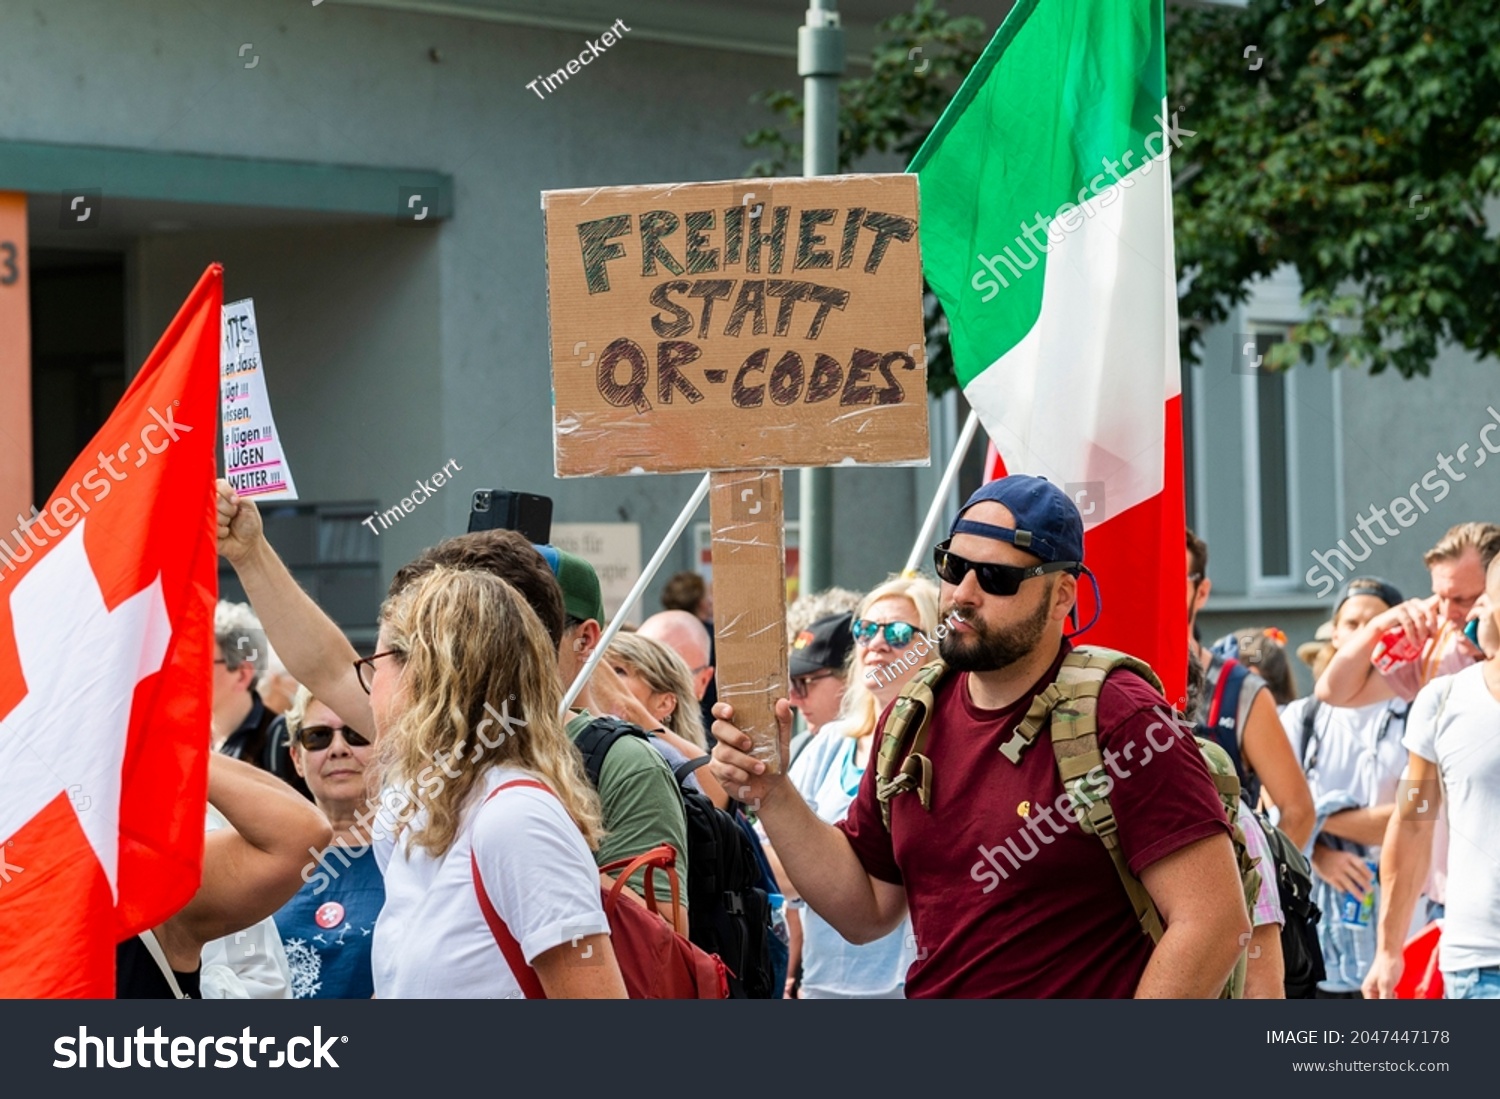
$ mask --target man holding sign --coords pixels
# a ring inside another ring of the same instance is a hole
[[[1035,731],[1036,744],[1015,746],[1034,699],[1053,688],[1071,648],[1063,629],[1075,605],[1083,554],[1083,519],[1066,493],[1038,477],[1011,476],[980,487],[934,555],[942,584],[941,615],[955,626],[939,643],[947,673],[932,689],[929,736],[917,731],[901,771],[920,775],[920,781],[886,783],[887,737],[905,700],[892,704],[876,729],[882,760],[867,770],[845,822],[825,825],[734,723],[734,707],[716,705],[714,774],[724,786],[758,802],[761,821],[801,898],[852,943],[867,943],[892,932],[910,910],[917,957],[905,984],[910,998],[1213,997],[1224,986],[1251,931],[1224,811],[1199,752],[1157,716],[1170,710],[1152,686],[1133,673],[1108,675],[1097,688],[1097,743],[1112,777],[1089,775],[1092,802],[1113,810],[1108,831],[1159,916],[1160,942],[1147,938],[1101,837],[1084,831],[1099,821],[1077,787],[1065,786],[1054,751],[1055,726]],[[790,707],[777,701],[781,753],[786,753],[791,727]],[[1085,705],[1067,704],[1075,721]]]

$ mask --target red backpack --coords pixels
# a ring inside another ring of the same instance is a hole
[[[619,860],[600,868],[601,873],[619,872],[613,888],[601,890],[612,946],[630,999],[727,999],[729,974],[721,959],[700,949],[675,930],[670,922],[659,913],[651,881],[657,868],[667,873],[674,910],[680,901],[680,885],[675,867],[676,850],[664,844],[632,858]],[[546,999],[545,992],[517,942],[491,901],[484,886],[476,858],[471,849],[471,871],[480,907],[505,960],[528,999]],[[620,894],[630,876],[645,867],[645,906],[624,899]],[[527,786],[553,793],[545,784],[525,778],[501,784],[485,800],[510,787]]]

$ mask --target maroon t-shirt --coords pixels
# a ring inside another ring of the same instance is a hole
[[[1152,950],[1100,838],[1083,832],[1070,811],[1047,732],[1040,734],[1014,765],[998,751],[1026,712],[1036,691],[1054,680],[1066,643],[1053,667],[1027,694],[1006,710],[980,710],[968,697],[968,673],[950,675],[940,686],[926,752],[933,764],[931,811],[923,808],[914,790],[891,800],[891,831],[882,824],[871,765],[841,827],[868,874],[905,887],[919,956],[907,975],[906,996],[913,998],[1125,998],[1133,996]],[[1230,833],[1222,805],[1195,743],[1158,715],[1171,709],[1145,681],[1126,670],[1108,676],[1098,702],[1099,740],[1122,848],[1134,874],[1196,840]]]

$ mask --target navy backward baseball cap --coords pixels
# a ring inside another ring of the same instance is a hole
[[[1358,577],[1348,581],[1342,590],[1334,607],[1333,617],[1336,620],[1342,607],[1350,598],[1367,595],[1374,596],[1386,604],[1387,608],[1393,608],[1404,602],[1404,598],[1399,590],[1389,582],[1379,577]]]
[[[1044,562],[1074,562],[1083,565],[1084,531],[1082,518],[1074,501],[1058,487],[1041,477],[1015,474],[985,483],[970,496],[952,525],[949,535],[969,534],[1008,542],[1038,557]],[[997,502],[1007,508],[1016,520],[1014,530],[963,518],[970,508],[983,501]]]

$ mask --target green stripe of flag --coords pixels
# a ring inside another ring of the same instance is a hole
[[[966,385],[1016,345],[1033,326],[1039,313],[1045,276],[1048,223],[1064,205],[1099,195],[1161,150],[1161,139],[1146,140],[1160,131],[1165,85],[1162,0],[1018,0],[910,165],[920,178],[923,256],[925,276],[947,312],[959,384]],[[1009,286],[986,270],[985,257]],[[1051,227],[1054,242],[1065,231],[1058,225]]]

